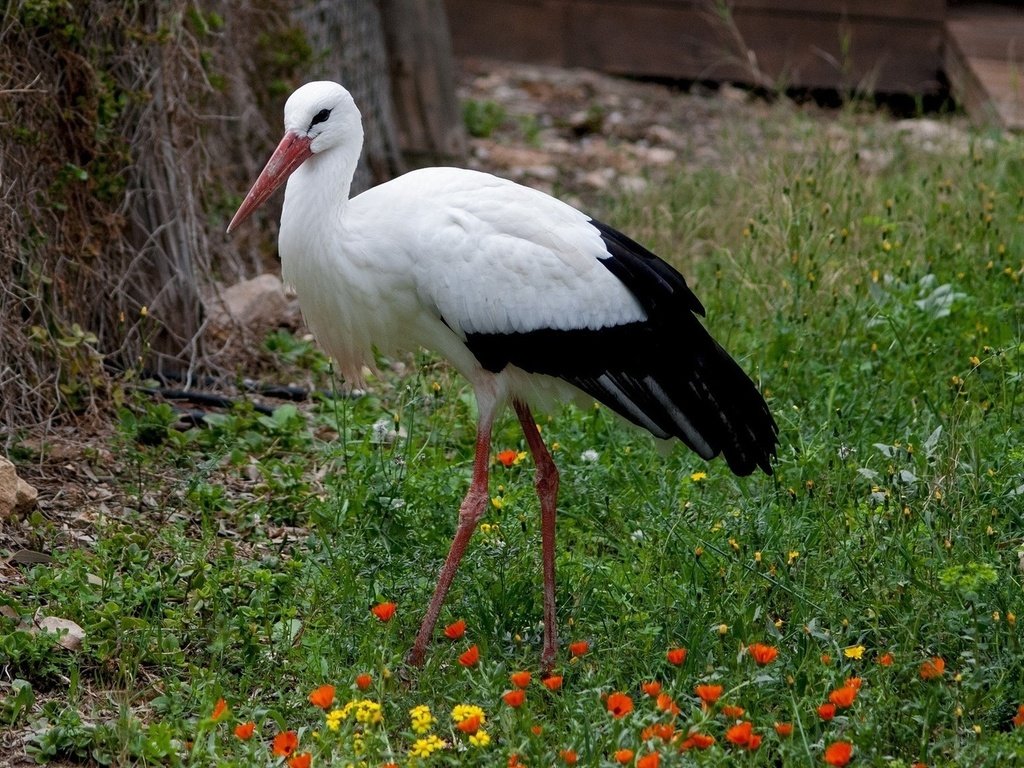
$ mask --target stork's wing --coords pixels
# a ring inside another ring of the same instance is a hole
[[[417,283],[447,325],[460,335],[483,367],[496,372],[510,366],[563,379],[660,438],[677,437],[707,460],[722,452],[733,472],[749,475],[757,466],[770,473],[779,430],[755,385],[695,317],[705,311],[679,272],[627,236],[540,192],[499,180],[449,209],[447,225],[434,234],[429,248],[444,257],[425,260]]]

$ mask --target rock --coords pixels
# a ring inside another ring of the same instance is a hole
[[[970,140],[968,135],[957,126],[938,120],[923,118],[899,120],[896,124],[896,130],[910,140],[914,145],[931,154],[944,154],[952,152],[962,155],[968,153],[970,146]]]
[[[685,146],[685,140],[679,133],[671,129],[661,125],[650,125],[645,130],[645,137],[649,142],[672,146]]]
[[[208,301],[209,327],[214,334],[223,336],[229,332],[234,324],[259,334],[280,326],[296,326],[298,317],[297,305],[293,297],[287,293],[282,282],[277,276],[268,273],[230,286]]]
[[[644,148],[637,146],[637,153],[641,159],[651,164],[658,165],[668,165],[676,161],[677,153],[672,149],[664,147],[656,147]]]
[[[58,634],[57,643],[68,651],[76,651],[80,649],[86,633],[78,624],[73,621],[57,617],[46,616],[36,613],[36,624],[40,631]]]
[[[0,518],[16,515],[24,515],[35,505],[38,495],[37,490],[18,476],[13,463],[4,457],[0,457]]]
[[[727,102],[738,104],[743,104],[749,101],[750,95],[748,91],[729,83],[723,83],[718,90],[718,96]]]

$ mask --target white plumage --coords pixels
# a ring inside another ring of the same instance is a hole
[[[630,239],[549,195],[484,173],[452,168],[431,168],[414,171],[349,199],[349,190],[362,145],[361,117],[349,93],[337,83],[317,82],[301,87],[285,106],[285,136],[228,227],[231,231],[287,179],[279,245],[284,279],[295,288],[308,324],[349,382],[359,383],[362,366],[373,366],[373,349],[388,353],[425,347],[445,356],[473,385],[480,411],[473,481],[460,510],[458,530],[409,660],[420,664],[446,593],[476,523],[486,507],[490,434],[495,416],[506,401],[513,404],[536,463],[541,504],[545,610],[544,666],[555,661],[554,522],[558,475],[527,406],[551,396],[596,399],[660,438],[677,437],[706,459],[723,452],[732,470],[745,475],[759,467],[770,473],[778,429],[756,387],[694,317],[704,310],[677,271]]]

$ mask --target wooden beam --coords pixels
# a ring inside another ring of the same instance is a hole
[[[977,122],[997,124],[1015,130],[1024,130],[1024,10],[1007,6],[981,3],[953,9],[946,24],[947,44],[944,54],[945,68],[956,97]]]

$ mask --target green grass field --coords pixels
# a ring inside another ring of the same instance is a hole
[[[492,506],[459,572],[440,625],[465,621],[464,636],[437,636],[424,669],[402,666],[445,554],[470,472],[475,416],[467,384],[426,354],[401,377],[387,364],[366,395],[281,409],[271,418],[241,409],[185,434],[168,430],[169,409],[141,401],[124,411],[115,454],[131,470],[122,478],[136,511],[91,519],[92,544],[55,549],[55,563],[22,569],[22,579],[0,596],[1,717],[39,762],[211,766],[327,765],[522,766],[843,765],[851,744],[850,765],[1009,765],[1024,758],[1024,656],[1017,616],[1024,612],[1024,142],[976,134],[964,146],[926,153],[893,132],[879,140],[857,115],[841,115],[842,143],[822,123],[786,113],[801,147],[751,156],[737,145],[732,169],[696,172],[635,198],[609,200],[600,216],[678,264],[708,309],[707,325],[760,384],[781,428],[781,448],[774,475],[740,479],[676,446],[667,456],[604,409],[558,411],[540,421],[562,472],[558,559],[561,687],[544,684],[539,668],[541,606],[538,510],[529,459],[492,465]],[[269,343],[285,374],[331,383],[325,362],[308,342],[277,335]],[[36,611],[73,620],[87,632],[79,651],[55,650],[55,637],[27,630]],[[515,419],[507,415],[495,432],[495,452],[526,450]],[[866,171],[857,154],[882,140],[893,157],[884,171]],[[60,540],[60,530],[37,519],[40,547]],[[520,703],[511,674],[531,672]],[[391,601],[398,607],[388,622],[370,608]],[[472,645],[480,652],[475,664],[459,663]],[[569,643],[586,641],[586,651],[571,657]]]

